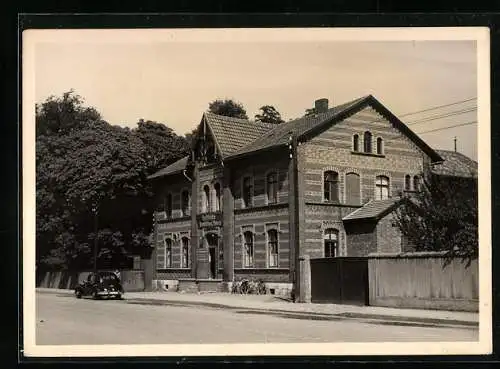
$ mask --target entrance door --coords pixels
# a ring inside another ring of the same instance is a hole
[[[208,234],[207,236],[208,246],[209,274],[209,278],[214,279],[217,277],[217,256],[218,240],[218,236],[214,234]]]

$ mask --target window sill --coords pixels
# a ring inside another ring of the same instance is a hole
[[[159,224],[166,223],[170,223],[178,221],[183,221],[191,219],[191,217],[189,214],[188,216],[176,217],[161,219],[156,222]]]
[[[248,207],[236,209],[234,209],[235,214],[249,212],[262,210],[275,209],[288,207],[288,203],[273,203],[273,204],[254,206],[256,207]]]
[[[189,267],[190,268],[168,267],[166,268],[157,268],[157,271],[164,272],[186,272],[191,271],[191,268]]]
[[[368,152],[355,151],[351,151],[351,154],[355,155],[368,156],[372,157],[385,158],[385,154],[367,153]]]
[[[314,205],[329,206],[346,207],[355,208],[359,208],[363,206],[361,205],[357,204],[347,204],[343,203],[329,202],[324,201],[322,202],[307,202],[304,204],[309,205]]]

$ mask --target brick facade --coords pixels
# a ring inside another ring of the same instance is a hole
[[[376,197],[378,193],[395,198],[404,188],[405,175],[418,176],[423,171],[424,162],[431,160],[425,150],[385,116],[369,105],[342,120],[324,128],[312,137],[293,142],[292,148],[285,143],[268,150],[230,160],[214,160],[209,164],[196,161],[190,180],[184,175],[178,173],[161,177],[157,203],[162,204],[158,207],[155,230],[156,238],[157,279],[214,278],[230,281],[246,278],[257,279],[275,283],[291,283],[296,281],[295,269],[299,256],[308,255],[312,258],[325,257],[326,234],[333,234],[336,242],[336,256],[362,256],[372,252],[392,252],[401,250],[404,243],[388,216],[377,222],[358,222],[345,224],[342,219]],[[181,268],[181,237],[190,237],[189,268]],[[192,198],[188,215],[181,213],[181,193],[187,190]],[[165,240],[172,236],[172,265],[165,269]],[[163,207],[167,194],[172,194],[173,216],[168,220]],[[276,128],[258,128],[272,133],[265,137],[279,136],[276,132],[283,127],[283,138],[290,134],[285,130],[287,122]],[[329,200],[325,199],[325,172],[332,172],[334,180],[328,191]],[[363,152],[367,132],[371,133],[372,153]],[[276,199],[270,204],[268,191],[276,185]],[[251,188],[250,202],[245,204],[244,188]],[[388,184],[376,183],[378,175],[388,179]],[[358,152],[354,146],[354,135],[358,135]],[[214,130],[221,136],[227,129]],[[245,125],[241,120],[235,120],[235,124]],[[246,256],[251,248],[252,258]],[[232,147],[226,141],[223,147]]]

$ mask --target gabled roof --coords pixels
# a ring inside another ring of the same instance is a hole
[[[368,106],[371,106],[407,136],[423,151],[430,157],[433,162],[440,162],[443,160],[439,154],[429,146],[418,136],[376,99],[372,95],[368,95],[331,108],[327,112],[315,115],[301,118],[278,125],[277,127],[232,154],[228,159],[233,159],[275,147],[287,144],[290,135],[294,134],[299,142],[307,140],[326,130],[334,124],[343,120],[355,114]]]
[[[432,172],[436,174],[445,176],[466,177],[473,177],[477,176],[478,172],[478,164],[477,162],[462,154],[454,151],[444,150],[435,150],[443,157],[444,161],[440,164],[433,166]]]
[[[149,176],[148,175],[148,179],[152,179],[168,175],[177,174],[175,173],[180,173],[185,169],[188,162],[189,156],[186,156],[173,163],[166,167]]]
[[[390,199],[378,200],[372,200],[367,203],[362,207],[357,209],[343,218],[342,221],[349,221],[365,219],[372,219],[377,220],[381,218],[388,213],[399,204],[403,200],[400,198],[388,198]]]
[[[221,152],[223,158],[225,158],[241,148],[254,141],[277,126],[276,124],[266,123],[258,121],[252,121],[230,117],[217,115],[209,112],[204,112],[204,119],[215,137],[216,142]]]
[[[232,155],[231,158],[235,158],[263,150],[282,145],[287,145],[290,135],[293,134],[300,136],[324,122],[329,121],[345,110],[366,98],[367,97],[362,97],[344,104],[336,106],[323,113],[300,118],[274,126],[274,129],[261,136],[248,145],[243,147]]]

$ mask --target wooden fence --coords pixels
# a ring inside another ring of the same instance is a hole
[[[479,311],[479,302],[478,263],[475,259],[468,268],[458,259],[452,260],[450,264],[444,267],[444,258],[442,254],[436,253],[408,253],[410,254],[386,255],[370,255],[368,263],[369,297],[369,304],[373,306],[379,306],[409,308],[419,308],[470,311]]]

